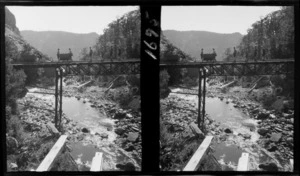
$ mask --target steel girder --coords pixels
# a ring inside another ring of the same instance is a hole
[[[60,62],[38,63],[26,63],[12,64],[14,68],[47,68],[51,67],[58,68],[63,68],[65,71],[64,75],[112,75],[133,74],[140,74],[140,61],[136,60],[132,61],[123,61],[101,62]]]
[[[294,61],[292,60],[278,60],[274,61],[270,61],[248,62],[221,62],[207,63],[203,62],[193,63],[192,62],[186,63],[161,63],[160,66],[161,69],[174,68],[202,68],[207,70],[207,76],[241,76],[264,75],[272,75],[289,74],[293,74],[294,72]]]

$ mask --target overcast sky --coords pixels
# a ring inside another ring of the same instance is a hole
[[[281,9],[279,6],[163,6],[161,14],[161,26],[163,30],[170,29],[182,31],[192,30],[207,31],[221,33],[231,33],[238,32],[242,34],[246,34],[248,29],[250,28],[252,24],[271,12]]]
[[[99,34],[103,34],[103,29],[106,28],[109,23],[128,12],[138,8],[138,6],[107,6],[103,7],[89,6],[82,7],[78,6],[52,7],[34,6],[36,7],[20,6],[8,6],[8,9],[16,16],[17,27],[21,30],[45,31],[49,30],[54,31],[64,31],[78,33],[86,33],[95,32]],[[162,6],[161,22],[161,26],[163,30],[169,29],[180,30],[180,31],[193,30],[208,31],[222,33],[228,33],[239,32],[242,34],[246,34],[248,28],[250,28],[253,23],[269,13],[280,9],[280,6]]]
[[[17,27],[21,30],[48,31],[48,30],[55,31],[64,31],[76,33],[86,33],[95,32],[99,34],[103,34],[103,29],[108,27],[107,25],[111,22],[117,19],[117,17],[120,17],[126,13],[133,10],[138,9],[138,6],[103,6],[105,7],[87,6],[83,7],[77,6],[50,7],[44,6],[37,6],[33,7],[23,6],[7,6],[10,11],[15,15],[16,19]]]

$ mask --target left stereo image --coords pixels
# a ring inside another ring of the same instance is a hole
[[[24,171],[40,172],[49,171],[141,171],[142,153],[140,93],[140,62],[141,18],[139,6],[5,6],[5,92],[6,144],[7,172]]]

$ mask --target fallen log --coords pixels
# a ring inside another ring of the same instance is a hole
[[[191,122],[189,126],[194,134],[201,138],[204,138],[204,134],[203,133],[194,122]]]
[[[94,81],[92,80],[89,81],[78,86],[77,85],[77,89],[81,89],[81,88],[90,84]]]
[[[255,90],[256,85],[257,87],[257,82],[248,92],[249,93],[251,93],[254,88]]]
[[[104,91],[106,92],[110,90],[113,86],[115,81],[119,79],[121,76],[118,76],[108,84],[110,86]]]
[[[258,83],[262,78],[265,78],[262,76],[260,77],[252,83],[250,87],[252,87]]]
[[[232,85],[238,81],[235,80],[231,82],[224,85],[219,88],[222,89],[223,89]]]

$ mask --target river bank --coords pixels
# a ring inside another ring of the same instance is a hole
[[[19,112],[19,116],[24,127],[24,135],[29,135],[28,142],[17,142],[23,145],[16,145],[8,156],[8,170],[14,171],[27,170],[35,170],[61,134],[68,134],[67,146],[68,152],[75,161],[68,161],[69,164],[59,164],[55,166],[57,170],[82,171],[89,170],[92,158],[97,150],[104,153],[103,170],[141,170],[141,114],[139,108],[139,95],[135,95],[135,100],[128,99],[127,106],[121,106],[119,102],[114,100],[123,100],[123,96],[131,96],[128,86],[121,86],[105,91],[107,88],[96,85],[88,86],[82,90],[78,90],[77,87],[80,83],[75,80],[66,79],[65,82],[69,81],[68,85],[64,84],[63,101],[62,132],[58,132],[54,126],[54,98],[48,95],[42,95],[29,92],[24,98],[18,100]],[[28,145],[36,140],[38,144],[44,144],[33,148]],[[19,156],[16,152],[18,149],[22,153],[27,153],[26,157]],[[15,144],[13,139],[8,142],[8,149]],[[32,91],[41,92],[40,88]],[[52,92],[48,90],[42,90],[45,92]],[[18,162],[19,158],[23,158],[23,160]],[[75,162],[77,166],[73,166]]]
[[[283,101],[285,99],[277,100],[272,103],[278,108],[272,110],[273,104],[270,108],[266,109],[259,100],[260,96],[268,93],[267,88],[253,91],[253,94],[248,94],[249,89],[236,86],[231,88],[225,92],[217,88],[221,85],[211,85],[207,88],[206,113],[205,125],[208,132],[206,135],[210,135],[214,136],[212,144],[212,154],[217,159],[223,170],[236,170],[238,160],[242,152],[246,152],[250,154],[250,166],[249,170],[290,171],[290,164],[289,160],[293,158],[293,108],[286,109],[282,113],[283,108],[279,101]],[[192,122],[196,123],[198,97],[193,95],[185,95],[172,93],[166,98],[161,100],[161,156],[162,170],[181,170],[185,166],[189,159],[201,142],[201,140],[196,142],[194,135],[191,131],[189,125]],[[184,156],[188,156],[188,159],[182,160],[178,160],[178,158],[186,158],[177,153],[185,151],[178,149],[181,151],[176,150],[170,141],[175,140],[180,143],[185,143],[185,148],[190,148],[190,152],[185,152]],[[187,138],[183,140],[173,136],[179,136],[185,133],[188,133]],[[184,142],[187,140],[194,141],[194,146]],[[184,89],[176,88],[171,91],[177,91],[184,92]],[[207,166],[199,169],[206,170],[211,166]],[[170,136],[165,141],[163,136]],[[219,167],[211,167],[213,170]],[[169,165],[163,164],[168,162]]]

